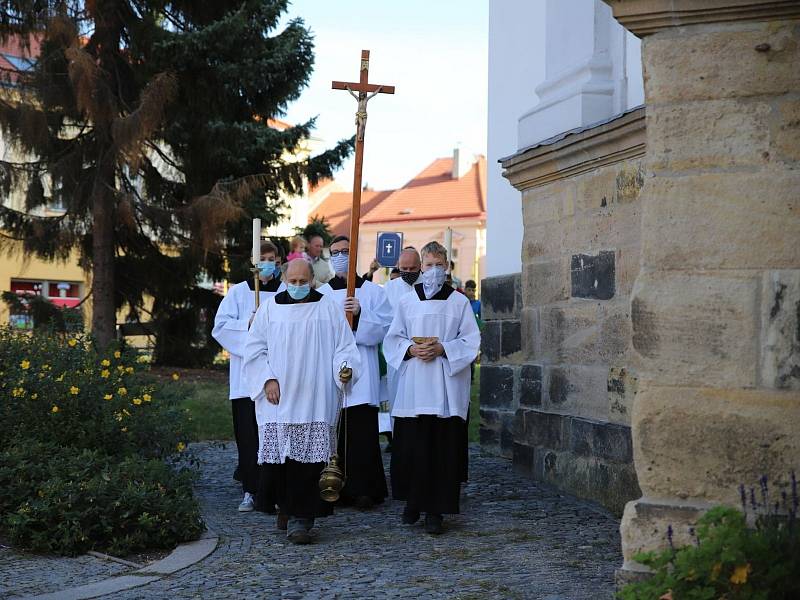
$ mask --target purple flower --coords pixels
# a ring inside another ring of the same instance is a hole
[[[671,523],[668,527],[667,532],[667,536],[670,547],[674,552],[675,549],[673,543],[673,529],[671,525]]]
[[[754,511],[757,510],[758,505],[756,499],[755,495],[755,491],[753,487],[751,487],[750,490],[750,497],[751,505]]]

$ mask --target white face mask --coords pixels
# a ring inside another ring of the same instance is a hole
[[[438,293],[442,288],[446,278],[446,273],[443,267],[439,266],[433,266],[421,273],[421,278],[424,293],[427,299],[429,299]]]

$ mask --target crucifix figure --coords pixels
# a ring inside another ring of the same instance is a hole
[[[336,81],[332,81],[332,89],[341,90],[346,90],[358,101],[356,116],[356,137],[353,200],[350,234],[350,252],[347,281],[347,297],[352,297],[355,293],[356,266],[358,251],[358,237],[362,183],[363,156],[365,131],[367,119],[367,104],[369,100],[379,93],[394,94],[395,86],[373,84],[368,82],[369,66],[369,50],[362,50],[360,65],[360,75],[358,83]],[[353,320],[352,313],[348,312],[347,317],[352,327]]]

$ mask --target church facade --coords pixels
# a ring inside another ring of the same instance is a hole
[[[511,114],[518,145],[506,154],[492,147],[493,123],[503,119],[490,102],[489,162],[504,170],[506,188],[489,169],[487,278],[483,285],[485,334],[481,397],[481,431],[484,447],[512,457],[516,467],[546,482],[622,512],[623,574],[638,570],[633,554],[667,545],[667,526],[675,531],[675,543],[687,543],[689,529],[703,511],[718,503],[739,506],[739,485],[754,486],[764,474],[777,487],[787,484],[790,472],[800,470],[800,322],[800,178],[800,124],[797,95],[800,85],[800,6],[797,2],[733,1],[587,0],[565,3],[547,0],[535,3],[498,2],[490,14],[490,83],[507,62],[508,35],[503,36],[504,11],[540,11],[545,65],[526,87],[535,88],[540,102]],[[492,244],[493,228],[515,210],[521,224],[520,239]],[[584,55],[567,64],[559,46],[572,30],[584,40]]]

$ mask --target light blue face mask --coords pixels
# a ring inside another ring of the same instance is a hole
[[[349,256],[342,254],[338,254],[330,257],[331,263],[335,273],[339,273],[344,274],[348,273],[349,261]]]
[[[268,277],[275,272],[276,266],[274,261],[263,261],[258,263],[259,272],[262,277]]]
[[[295,300],[301,300],[308,296],[310,292],[310,284],[297,285],[287,284],[287,291],[291,298]]]

